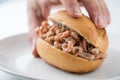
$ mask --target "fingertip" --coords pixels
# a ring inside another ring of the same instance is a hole
[[[106,23],[110,24],[111,23],[111,19],[109,15],[107,19],[108,22]]]
[[[73,10],[73,15],[74,17],[78,17],[82,16],[82,13],[79,7],[77,6],[75,6]]]
[[[34,57],[39,57],[39,56],[36,50],[32,50],[34,51],[32,53]]]
[[[102,29],[106,27],[103,25],[99,25],[99,24],[95,26],[100,29]]]
[[[32,53],[34,57],[39,57],[38,53],[36,49],[36,45],[33,45]]]
[[[67,9],[67,12],[73,17],[78,17],[82,16],[82,13],[79,7],[75,6],[72,8]]]
[[[39,57],[37,50],[36,45],[37,38],[32,38],[32,53],[34,57]]]
[[[101,16],[97,16],[93,21],[96,27],[100,29],[102,29],[106,27],[107,25],[107,21],[105,17]]]

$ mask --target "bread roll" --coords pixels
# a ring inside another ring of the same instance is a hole
[[[48,43],[44,40],[39,37],[38,37],[37,41],[37,45],[36,45],[38,53],[42,59],[48,63],[61,69],[65,71],[77,73],[83,73],[92,71],[99,67],[101,65],[105,58],[94,60],[88,60],[81,57],[77,57],[73,55],[69,54],[69,53],[56,48],[52,45]],[[99,29],[95,27],[95,26],[89,18],[84,15],[82,15],[82,16],[78,18],[74,18],[68,14],[65,10],[60,10],[62,11],[59,11],[48,17],[48,20],[50,20],[57,23],[62,24],[66,26],[70,29],[76,31],[78,33],[90,43],[96,47],[101,53],[99,54],[106,54],[106,53],[108,46],[108,38],[106,32],[106,30],[104,29]]]

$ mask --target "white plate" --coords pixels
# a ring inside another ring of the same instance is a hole
[[[0,69],[9,73],[10,73],[24,77],[31,79],[35,79],[50,80],[120,80],[120,54],[119,45],[120,37],[118,37],[119,35],[109,35],[110,43],[108,52],[108,56],[102,66],[100,67],[96,70],[92,72],[84,74],[75,74],[66,72],[56,68],[48,64],[42,60],[38,58],[34,58],[31,54],[31,47],[28,41],[27,33],[23,34],[22,34],[7,38],[0,41]]]

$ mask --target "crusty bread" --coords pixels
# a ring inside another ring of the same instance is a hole
[[[54,14],[49,16],[48,18],[49,20],[63,24],[79,33],[81,36],[82,36],[89,42],[99,49],[99,51],[103,52],[101,53],[106,53],[108,46],[108,38],[107,38],[105,29],[99,29],[95,27],[95,26],[89,18],[84,15],[82,15],[82,16],[78,18],[74,18],[68,14],[65,10],[61,10],[63,11],[60,11]]]
[[[52,45],[49,44],[40,38],[38,38],[37,43],[37,49],[38,53],[41,57],[44,60],[50,64],[55,66],[61,69],[69,72],[82,73],[89,72],[99,67],[102,63],[104,59],[94,60],[89,60],[79,57],[77,57],[61,50],[56,48]],[[93,24],[89,18],[83,15],[82,17],[78,18],[74,18],[67,14],[67,12],[62,10],[63,11],[60,11],[54,14],[49,16],[48,19],[53,21],[56,22],[63,24],[76,31],[85,38],[85,39],[96,47],[98,47],[98,48],[101,52],[105,54],[107,50],[108,44],[108,40],[105,29],[100,30],[96,28],[94,24]]]
[[[88,72],[93,70],[97,68],[102,63],[103,59],[97,60],[88,60],[78,57],[72,55],[63,51],[60,51],[62,50],[56,48],[51,45],[50,45],[46,42],[40,38],[38,38],[37,43],[37,50],[42,59],[46,61],[50,64],[55,66],[59,68],[69,72],[82,73]]]

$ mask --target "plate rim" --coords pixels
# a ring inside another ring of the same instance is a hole
[[[17,76],[22,78],[35,80],[42,80],[44,79],[39,79],[35,78],[25,75],[25,76],[19,73],[17,73],[13,71],[11,71],[0,66],[0,71],[2,71],[11,75]]]

